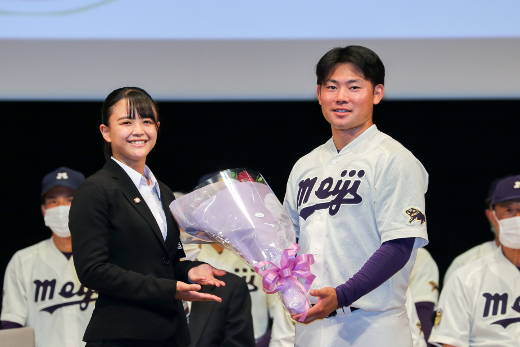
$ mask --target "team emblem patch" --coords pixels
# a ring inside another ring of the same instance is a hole
[[[68,179],[68,173],[66,172],[59,172],[61,173],[57,173],[56,179],[58,180],[63,179]]]
[[[419,335],[423,334],[423,333],[420,321],[416,323],[416,325],[419,330]]]
[[[440,310],[437,310],[435,317],[434,323],[434,327],[436,327],[440,324],[443,312],[442,309],[438,309]]]
[[[439,292],[439,288],[438,284],[434,281],[433,280],[428,282],[429,284],[429,285],[433,286],[432,287],[432,292],[436,290],[438,291],[436,292]]]
[[[419,222],[421,226],[422,225],[426,223],[426,218],[423,212],[416,208],[412,207],[411,207],[406,210],[404,210],[404,214],[411,218],[408,220],[408,224],[412,225],[415,222]]]

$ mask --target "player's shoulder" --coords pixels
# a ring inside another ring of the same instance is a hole
[[[460,281],[463,285],[474,286],[473,282],[481,280],[482,278],[481,274],[486,271],[491,267],[496,265],[497,261],[497,256],[496,252],[491,252],[472,261],[456,269],[451,277]],[[452,280],[450,279],[448,282]]]
[[[323,155],[327,155],[332,154],[333,147],[335,148],[332,137],[327,141],[327,142],[317,147],[310,152],[299,158],[293,166],[291,172],[291,176],[304,174],[308,171],[315,167],[320,166],[320,159]]]
[[[333,142],[333,138],[331,137],[328,141],[315,148],[310,152],[299,158],[295,165],[294,164],[295,167],[302,164],[307,163],[311,160],[314,160],[319,156],[331,151],[332,146],[334,146]]]
[[[429,252],[423,247],[417,249],[416,264],[426,264],[431,265],[437,267],[435,260],[433,258]]]
[[[372,143],[378,147],[386,156],[388,161],[403,161],[412,162],[418,161],[411,151],[409,150],[403,145],[401,143],[385,133],[377,130],[369,139]]]
[[[454,259],[453,263],[461,267],[466,265],[488,254],[493,252],[497,247],[495,241],[489,241],[474,247],[461,254]]]
[[[22,263],[29,261],[34,258],[47,251],[51,246],[52,240],[53,239],[47,239],[17,251],[12,257],[11,261],[18,261]]]

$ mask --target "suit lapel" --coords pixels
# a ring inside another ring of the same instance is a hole
[[[147,221],[156,237],[158,238],[162,246],[167,250],[165,244],[161,231],[153,214],[138,190],[130,178],[126,173],[113,159],[109,159],[103,168],[110,172],[115,179],[117,179],[119,185],[124,196],[143,218]],[[137,198],[141,199],[139,203],[134,200]]]
[[[190,316],[189,329],[192,330],[193,328],[193,335],[195,338],[192,342],[192,346],[199,346],[199,341],[202,336],[211,315],[215,306],[216,302],[206,301],[193,301]],[[201,286],[201,290],[198,292],[205,293],[209,293],[216,287],[212,286]],[[205,307],[201,309],[200,306]]]
[[[159,183],[160,190],[161,196],[161,201],[166,218],[167,222],[167,236],[165,241],[166,249],[169,251],[173,245],[177,246],[176,241],[178,242],[178,238],[177,234],[179,231],[176,223],[169,208],[169,206],[174,199],[171,198],[163,184]]]

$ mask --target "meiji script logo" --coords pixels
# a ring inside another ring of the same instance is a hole
[[[27,0],[0,0],[0,14],[7,15],[66,15],[86,11],[109,3],[116,0],[36,0],[29,1]]]

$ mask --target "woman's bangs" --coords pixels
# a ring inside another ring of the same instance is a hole
[[[137,93],[133,93],[129,92],[127,96],[127,105],[128,115],[131,119],[135,119],[137,115],[141,118],[145,119],[147,118],[151,119],[156,123],[157,123],[155,107],[153,101],[143,95]]]

